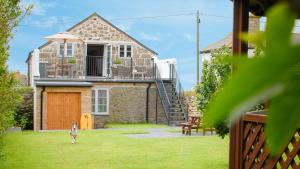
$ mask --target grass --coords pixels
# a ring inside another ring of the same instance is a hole
[[[146,132],[146,128],[152,128],[143,124],[135,125],[136,128],[145,128],[145,130],[141,129],[111,130],[79,131],[78,144],[71,144],[69,136],[67,131],[57,132],[21,132],[9,133],[3,138],[5,158],[0,160],[0,168],[7,169],[73,169],[167,169],[224,169],[228,168],[228,138],[222,140],[216,136],[196,137],[163,138],[143,139],[128,138],[124,133],[133,133],[138,134]]]

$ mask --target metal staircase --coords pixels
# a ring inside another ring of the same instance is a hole
[[[179,78],[178,74],[176,73],[175,66],[171,64],[170,69],[170,78],[161,78],[161,76],[159,71],[156,67],[156,82],[157,88],[166,116],[168,123],[168,125],[174,126],[178,126],[181,122],[186,122],[187,120],[187,116],[188,112],[187,111],[186,106],[183,105],[184,90],[182,88]]]

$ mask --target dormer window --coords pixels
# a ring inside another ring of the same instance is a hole
[[[67,50],[66,52],[66,56],[64,56],[65,51],[64,53],[65,48],[64,45],[65,45],[64,43],[60,43],[59,46],[59,57],[63,57],[61,56],[68,57],[73,57],[74,52],[73,43],[66,43]]]
[[[119,57],[122,58],[128,58],[132,57],[132,45],[119,45]]]

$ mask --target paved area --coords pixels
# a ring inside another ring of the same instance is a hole
[[[181,133],[181,128],[179,127],[167,127],[165,128],[111,128],[97,129],[93,129],[96,130],[125,130],[123,131],[130,130],[142,130],[148,133],[146,134],[123,134],[131,138],[142,138],[140,139],[147,138],[169,138],[188,137],[192,137],[207,136],[211,136],[211,132],[209,131],[206,132],[204,136],[202,131],[199,131],[197,134],[195,130],[192,130],[192,131],[191,135],[186,135]],[[69,131],[67,130],[43,130],[41,131],[38,132],[56,132]],[[215,135],[215,133],[212,134]]]
[[[167,130],[173,129],[171,130],[176,130],[181,131],[181,129],[179,128],[175,128],[175,127],[173,128],[165,128],[147,129],[142,129],[145,130],[145,131],[150,133],[146,134],[125,134],[129,137],[134,138],[169,138],[184,137],[190,137],[203,136],[203,132],[202,131],[197,133],[193,130],[190,136],[188,135],[183,134],[180,132],[172,132]],[[205,136],[211,136],[211,134],[210,132],[206,132]]]

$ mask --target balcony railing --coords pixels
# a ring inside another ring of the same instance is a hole
[[[87,56],[86,59],[73,57],[64,57],[66,58],[58,57],[46,57],[40,58],[39,68],[40,74],[40,79],[77,79],[97,78],[118,79],[127,79],[148,80],[155,79],[155,72],[153,59],[149,58],[121,58],[119,63],[115,63],[110,61],[107,57],[99,56]]]

